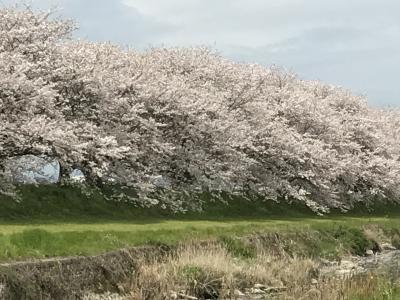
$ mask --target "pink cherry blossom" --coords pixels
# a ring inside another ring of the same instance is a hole
[[[139,197],[136,201],[149,205],[164,202],[179,209],[200,199],[190,196],[195,191],[210,191],[244,195],[256,194],[273,201],[285,199],[301,202],[316,210],[325,210],[332,207],[347,208],[359,201],[366,203],[383,200],[396,201],[400,195],[400,113],[396,110],[387,110],[369,107],[364,99],[341,88],[327,85],[314,81],[305,81],[280,69],[232,62],[208,49],[200,48],[156,48],[141,52],[107,43],[94,43],[72,39],[70,33],[76,28],[72,22],[52,19],[48,13],[3,6],[0,10],[0,165],[4,165],[6,158],[28,154],[52,156],[60,161],[63,170],[71,170],[76,167],[83,171],[89,184],[100,185],[111,179],[119,185],[136,188]],[[159,176],[168,178],[170,193],[166,193],[164,198],[156,200],[149,195],[157,188],[149,179]],[[4,175],[0,180],[0,191],[10,191]],[[179,193],[179,197],[169,197],[175,192]],[[189,197],[182,196],[186,190]]]

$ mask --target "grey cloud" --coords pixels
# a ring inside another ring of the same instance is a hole
[[[174,30],[173,25],[165,23],[139,13],[137,9],[124,5],[121,1],[101,0],[33,0],[29,2],[33,8],[40,9],[55,9],[55,15],[73,19],[77,24],[79,28],[75,35],[78,37],[88,39],[94,41],[110,41],[125,45],[143,48],[152,44],[154,39],[158,39],[172,30]],[[11,0],[2,0],[9,3],[16,2]]]
[[[100,41],[107,41],[111,40],[123,44],[139,45],[142,46],[151,42],[153,38],[162,36],[170,30],[171,26],[146,17],[133,8],[127,7],[118,1],[100,0],[86,0],[83,8],[82,1],[76,0],[64,0],[63,7],[66,7],[61,12],[69,15],[75,17],[81,29],[78,33],[89,39]]]
[[[254,62],[266,65],[274,64],[285,67],[299,74],[302,78],[311,79],[317,79],[329,83],[340,85],[350,89],[359,94],[367,96],[371,104],[380,106],[400,104],[400,87],[397,82],[398,67],[400,63],[399,45],[396,39],[387,39],[377,32],[365,30],[352,30],[344,28],[322,27],[306,31],[302,34],[282,42],[261,47],[241,47],[235,46],[227,47],[225,54],[234,59],[245,62]]]

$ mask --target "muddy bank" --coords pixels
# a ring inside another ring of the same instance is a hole
[[[128,282],[132,277],[139,263],[156,258],[161,259],[172,250],[165,246],[151,246],[147,247],[139,247],[110,252],[105,254],[91,257],[81,257],[55,258],[43,260],[24,262],[9,263],[0,265],[0,299],[16,299],[20,300],[27,299],[44,299],[81,299],[85,293],[90,291],[97,293],[111,292],[124,293],[124,283]]]

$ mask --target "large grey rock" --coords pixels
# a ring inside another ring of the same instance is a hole
[[[79,169],[74,169],[70,172],[69,176],[71,181],[79,183],[80,182],[84,182],[86,180],[85,177],[84,173]]]
[[[366,249],[366,255],[369,256],[373,256],[374,254],[373,250],[368,249],[367,251]]]
[[[57,183],[60,178],[60,166],[59,162],[55,159],[44,156],[26,155],[17,157],[13,157],[7,160],[5,164],[5,168],[7,172],[12,178],[15,183],[26,184],[50,184]]]
[[[234,292],[234,296],[237,297],[243,297],[246,295],[240,291],[241,290],[235,289]]]

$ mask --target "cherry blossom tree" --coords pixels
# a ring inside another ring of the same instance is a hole
[[[140,52],[107,43],[94,43],[72,39],[70,34],[76,28],[72,22],[53,18],[47,13],[12,7],[0,8],[0,166],[4,166],[7,158],[29,154],[50,156],[59,160],[64,172],[77,168],[83,171],[89,185],[100,187],[113,183],[118,185],[118,196],[125,188],[136,190],[135,200],[144,205],[160,203],[179,209],[196,203],[195,193],[208,192],[257,196],[272,201],[299,201],[318,211],[334,207],[347,208],[359,201],[365,202],[399,199],[400,168],[398,139],[400,134],[399,112],[368,107],[364,99],[341,88],[301,79],[280,69],[232,62],[207,49],[199,48],[158,48]],[[160,197],[160,188],[151,180],[158,175],[168,179],[168,190]],[[2,176],[0,190],[9,191],[10,184]]]

